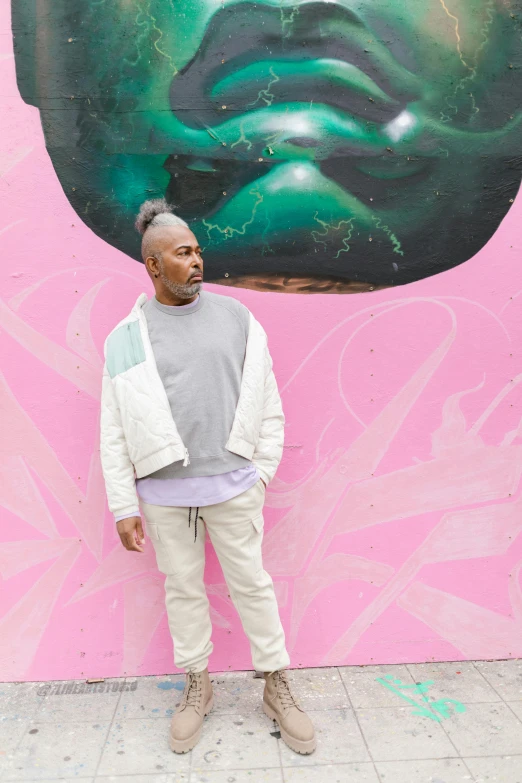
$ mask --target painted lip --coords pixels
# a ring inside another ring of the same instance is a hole
[[[357,168],[358,164],[388,156],[387,150],[408,134],[417,132],[417,122],[408,105],[420,99],[423,87],[418,77],[401,65],[384,44],[380,43],[357,14],[333,2],[302,2],[285,11],[281,6],[241,3],[217,11],[211,19],[196,55],[172,80],[170,97],[172,110],[178,125],[176,151],[165,160],[164,167],[172,176],[172,201],[184,204],[185,216],[192,220],[214,214],[240,190],[284,163],[309,161],[320,168],[323,176],[352,192],[371,209],[375,207],[375,177]],[[424,167],[417,177],[425,176]]]
[[[335,3],[315,2],[301,3],[286,11],[280,7],[243,3],[220,10],[212,17],[198,52],[193,59],[173,80],[171,91],[171,106],[177,117],[187,126],[199,129],[218,125],[233,117],[236,121],[246,114],[264,109],[284,109],[292,104],[324,105],[342,116],[349,114],[380,125],[389,122],[403,111],[407,103],[420,97],[418,78],[397,62],[385,46],[372,38],[372,34],[354,12]]]

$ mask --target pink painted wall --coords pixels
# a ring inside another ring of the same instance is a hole
[[[477,257],[447,273],[400,289],[353,296],[291,296],[226,289],[252,309],[267,329],[287,416],[286,445],[282,467],[267,496],[265,561],[275,580],[294,666],[307,666],[522,656],[522,499],[519,486],[522,467],[522,202],[520,198],[492,240]],[[1,263],[0,492],[0,679],[27,680],[173,672],[171,644],[162,599],[162,579],[156,570],[150,543],[143,558],[122,549],[106,506],[98,453],[98,417],[102,343],[107,332],[130,308],[140,291],[151,291],[142,266],[107,245],[84,226],[65,198],[46,152],[37,110],[24,104],[17,93],[6,2],[0,8],[1,109],[0,113]],[[213,553],[209,553],[207,575],[215,628],[213,670],[251,668],[248,648]]]

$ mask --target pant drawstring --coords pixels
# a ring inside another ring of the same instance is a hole
[[[195,536],[194,541],[198,540],[197,539],[197,526],[199,511],[199,506],[196,510],[195,517]],[[190,507],[189,510],[189,528],[191,527],[192,507]]]

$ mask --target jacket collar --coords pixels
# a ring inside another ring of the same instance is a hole
[[[143,307],[149,298],[146,293],[139,294],[139,296],[130,314],[132,316],[139,317],[141,311]]]

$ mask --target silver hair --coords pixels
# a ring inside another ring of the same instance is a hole
[[[159,226],[182,225],[188,227],[188,225],[184,220],[173,213],[172,208],[165,199],[154,199],[145,201],[141,206],[140,210],[135,222],[135,226],[139,233],[143,236],[149,228]]]
[[[145,201],[141,206],[140,210],[135,222],[135,227],[142,236],[142,257],[145,262],[147,257],[153,256],[161,260],[161,252],[157,250],[157,242],[158,238],[157,233],[153,229],[171,226],[183,226],[188,227],[187,223],[172,212],[172,206],[164,199],[154,199]]]

